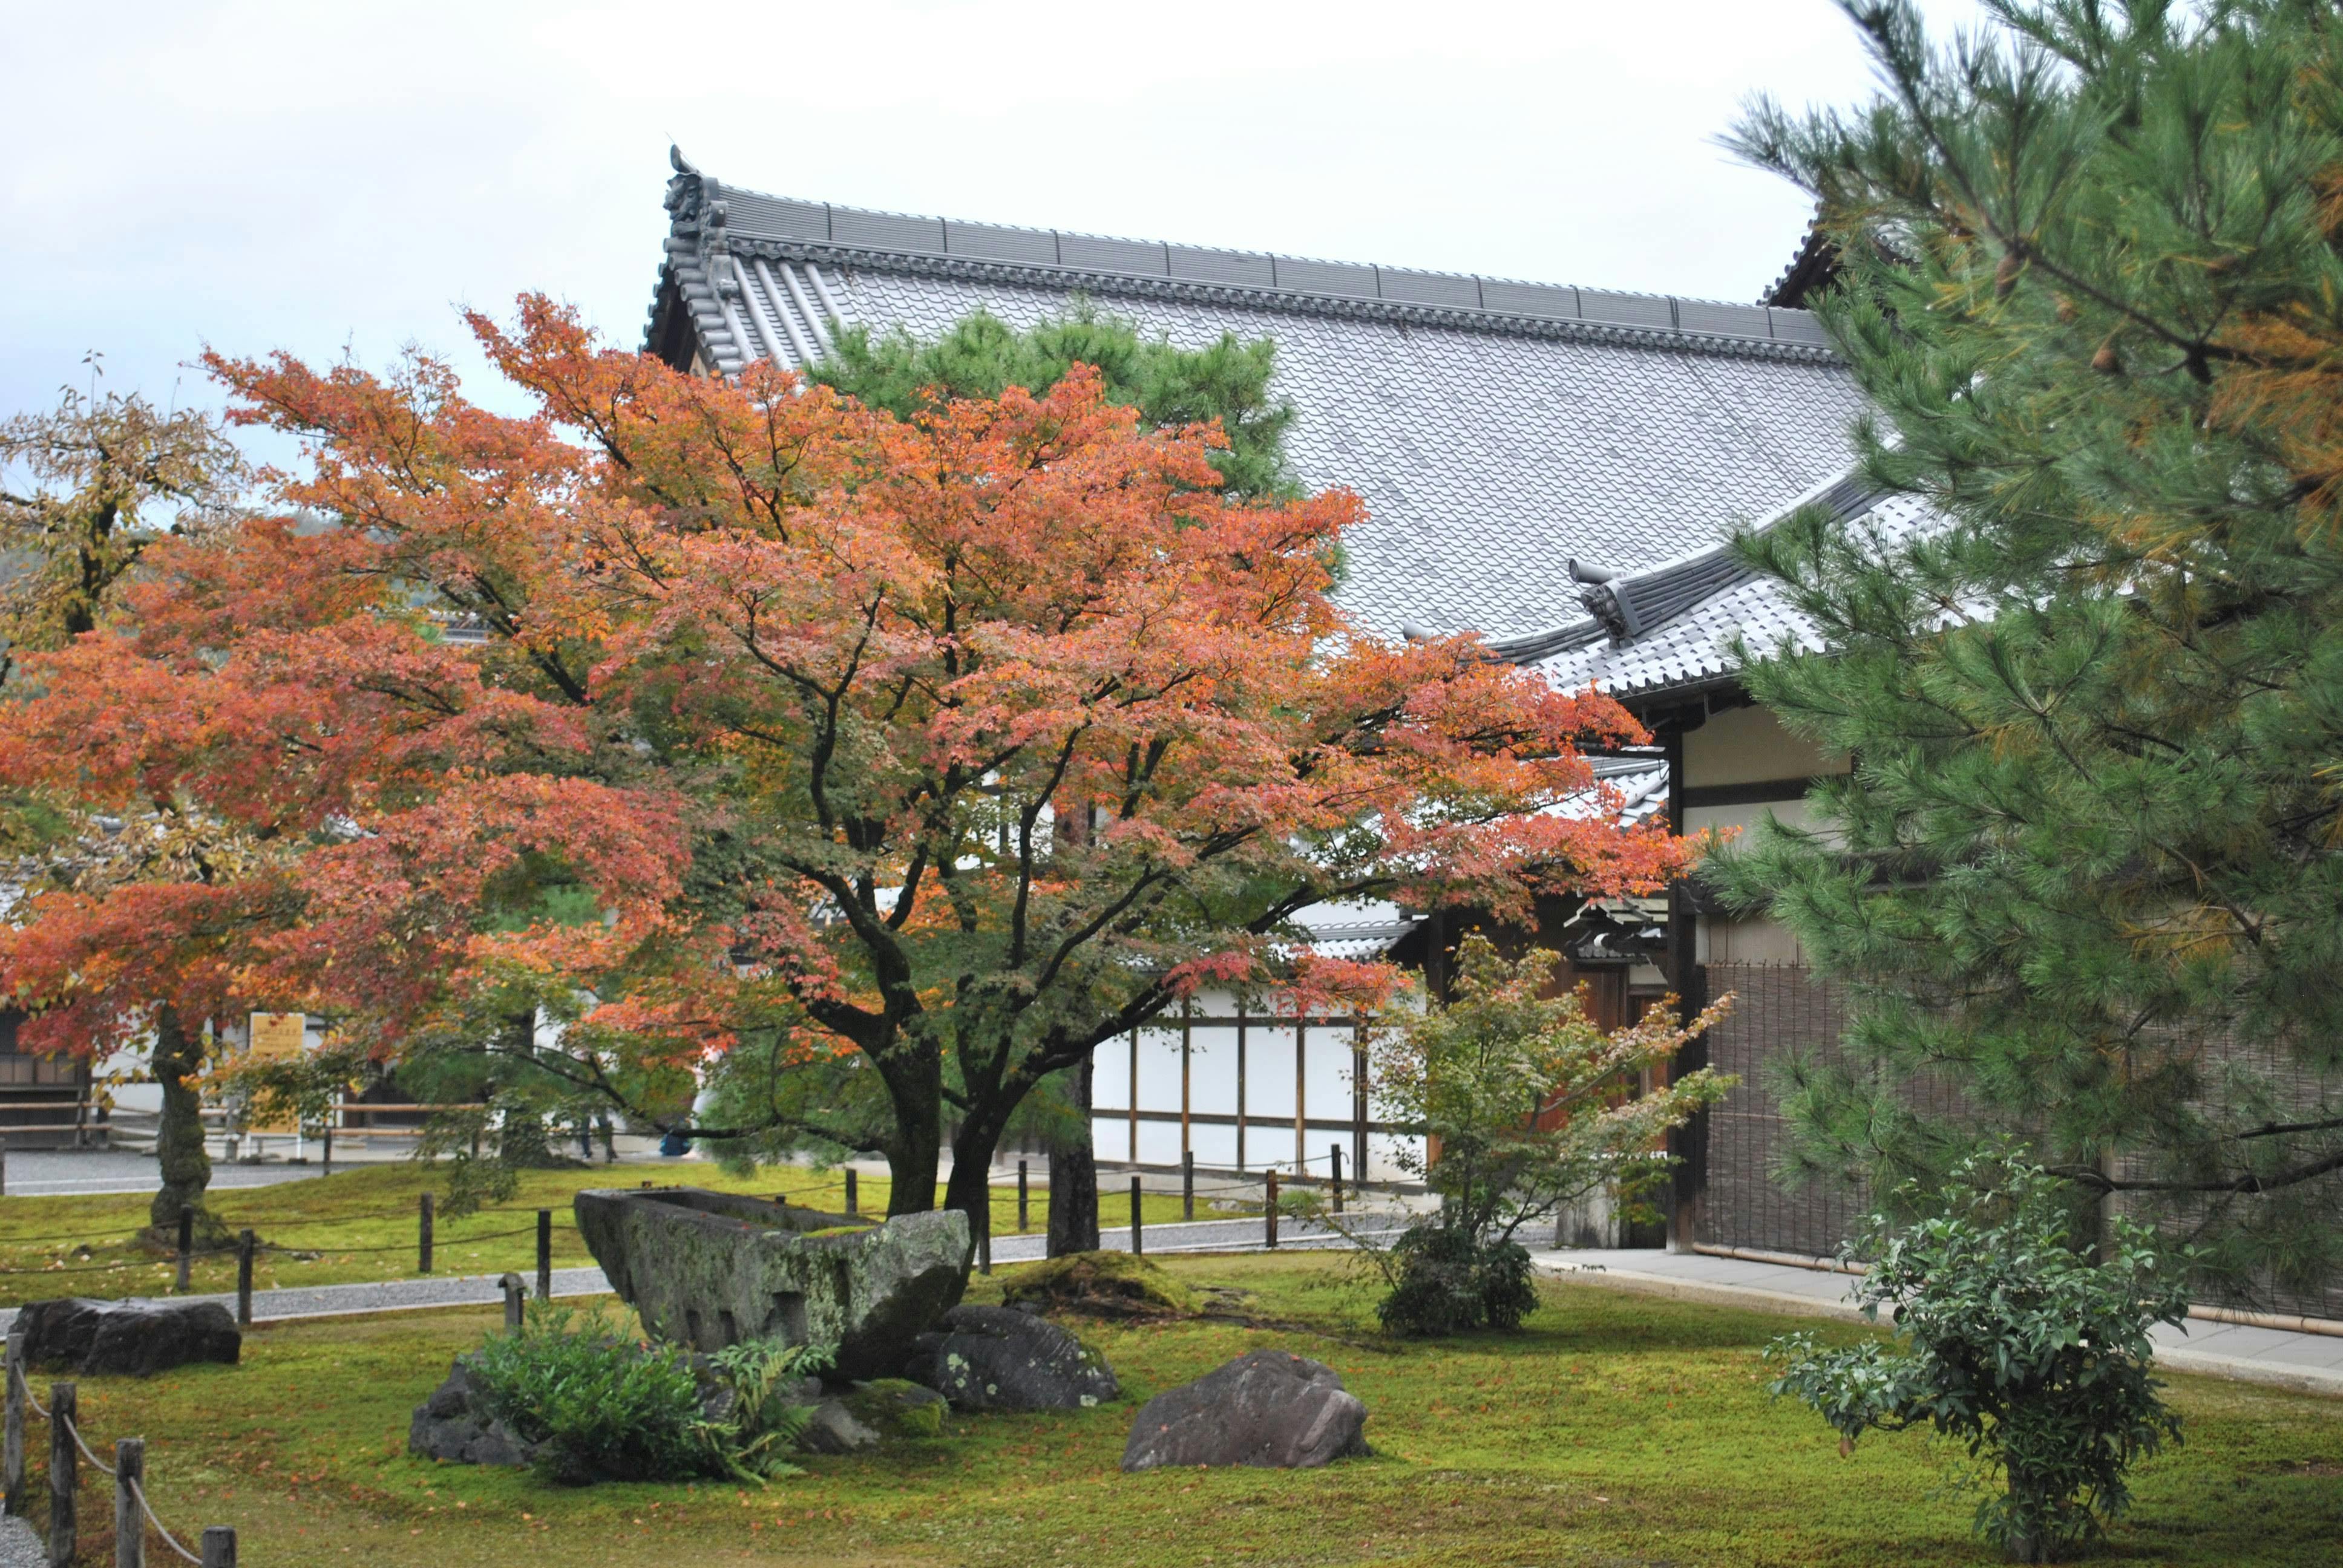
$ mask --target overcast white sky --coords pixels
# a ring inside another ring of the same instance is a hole
[[[845,205],[1733,300],[1752,298],[1787,260],[1807,216],[1797,192],[1729,162],[1712,142],[1745,94],[1846,103],[1869,94],[1866,64],[1829,0],[1550,0],[1545,4],[1262,0],[1062,5],[967,0],[767,0],[683,5],[555,4],[550,0],[0,1],[0,412],[49,404],[90,347],[106,352],[106,386],[216,402],[188,362],[202,346],[385,362],[410,341],[448,354],[494,403],[453,311],[462,302],[499,309],[525,287],[568,297],[618,341],[637,343],[657,270],[669,141],[723,182]],[[1931,15],[1966,22],[1974,0],[1936,0]]]

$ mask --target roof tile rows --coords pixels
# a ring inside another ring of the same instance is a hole
[[[1497,650],[1542,669],[1559,685],[1574,689],[1590,683],[1624,700],[1696,690],[1733,680],[1736,665],[1728,648],[1738,636],[1760,657],[1787,645],[1806,651],[1823,647],[1816,627],[1788,602],[1777,582],[1741,573],[1630,638],[1612,637],[1594,616],[1540,638],[1525,638]],[[1835,484],[1800,500],[1833,505],[1844,518],[1857,519],[1888,541],[1941,526],[1940,515],[1914,497],[1879,495]],[[1602,586],[1625,597],[1664,598],[1670,578],[1702,572],[1714,559],[1709,551]]]
[[[1859,394],[1800,313],[1525,285],[875,214],[742,193],[685,170],[670,186],[671,230],[650,341],[664,348],[680,319],[703,361],[726,373],[758,357],[801,367],[841,324],[936,335],[980,307],[1021,327],[1088,298],[1174,342],[1199,347],[1227,332],[1277,344],[1277,390],[1298,407],[1287,447],[1304,483],[1354,487],[1370,514],[1348,541],[1349,578],[1339,597],[1370,628],[1393,634],[1405,625],[1522,637],[1578,618],[1570,557],[1634,572],[1715,544],[1731,527],[1754,523],[1845,467]]]

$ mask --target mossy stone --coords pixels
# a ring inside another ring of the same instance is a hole
[[[1005,1304],[1042,1310],[1105,1306],[1124,1310],[1140,1309],[1188,1317],[1200,1311],[1195,1294],[1189,1287],[1145,1258],[1121,1251],[1087,1251],[1064,1255],[1019,1271],[1004,1290]]]
[[[850,1414],[891,1438],[939,1438],[943,1435],[943,1417],[948,1402],[937,1392],[903,1379],[880,1379],[857,1383],[843,1402]]]

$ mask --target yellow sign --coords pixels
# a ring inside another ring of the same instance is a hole
[[[249,1045],[247,1058],[251,1062],[277,1061],[297,1059],[306,1047],[307,1016],[302,1013],[273,1013],[255,1012],[250,1015]]]

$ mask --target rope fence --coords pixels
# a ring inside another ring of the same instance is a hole
[[[199,1568],[236,1568],[237,1534],[231,1526],[210,1526],[202,1531],[198,1549],[192,1551],[161,1522],[145,1493],[146,1446],[144,1438],[120,1438],[115,1444],[115,1463],[107,1464],[91,1448],[79,1428],[76,1382],[52,1383],[50,1402],[45,1407],[33,1394],[25,1374],[23,1334],[10,1333],[5,1354],[5,1429],[0,1429],[0,1486],[9,1515],[28,1517],[31,1500],[27,1472],[27,1416],[49,1422],[49,1516],[45,1559],[50,1568],[72,1568],[79,1550],[78,1492],[82,1460],[114,1482],[115,1568],[146,1568],[149,1533],[178,1558]]]

